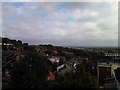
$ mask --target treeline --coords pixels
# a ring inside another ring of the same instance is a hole
[[[30,45],[28,43],[24,43],[20,40],[11,39],[7,38],[2,38],[2,50],[6,50],[4,51],[11,49],[13,49],[13,47],[15,47],[19,48],[28,49],[26,48]],[[8,48],[9,45],[9,49]]]

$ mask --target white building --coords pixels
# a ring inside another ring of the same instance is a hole
[[[60,59],[61,58],[57,57],[54,56],[48,59],[53,63],[56,63],[54,62],[59,63]]]

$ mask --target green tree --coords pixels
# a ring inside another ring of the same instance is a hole
[[[51,89],[61,88],[59,89],[68,88],[75,88],[73,89],[78,88],[76,89],[80,88],[78,89],[88,88],[92,88],[94,90],[95,89],[96,90],[97,88],[97,82],[95,77],[91,76],[92,75],[88,72],[87,72],[85,67],[83,67],[85,66],[81,64],[77,66],[76,70],[72,70],[67,72],[64,74],[57,77],[56,80],[49,84]]]
[[[39,88],[44,89],[44,88],[47,83],[47,77],[49,68],[47,67],[49,66],[47,62],[48,62],[46,58],[40,55],[35,51],[27,51],[25,55],[25,58],[18,63],[16,62],[15,61],[14,65],[10,71],[10,74],[11,78],[8,85],[11,85],[12,88]],[[8,86],[4,87],[7,88],[7,87]]]

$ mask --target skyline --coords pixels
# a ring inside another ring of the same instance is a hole
[[[51,3],[45,2],[46,3],[40,2],[3,2],[2,9],[2,22],[3,20],[2,27],[2,32],[3,36],[7,35],[9,39],[10,38],[15,39],[19,39],[30,44],[48,44],[64,46],[118,46],[118,10],[117,3],[103,2],[49,2]]]

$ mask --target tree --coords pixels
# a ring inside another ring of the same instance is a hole
[[[84,88],[97,88],[97,81],[95,77],[91,75],[91,73],[85,68],[83,64],[79,64],[76,69],[75,71],[76,73],[76,78],[77,76],[79,81],[77,82],[79,82],[81,87]]]
[[[22,44],[22,42],[23,41],[20,40],[16,41],[15,46],[20,46],[21,48]]]
[[[17,41],[21,44],[22,44],[22,41],[20,40]]]
[[[16,40],[11,40],[11,43],[15,45],[16,44]]]
[[[10,71],[10,75],[11,77],[9,81],[10,85],[9,83],[5,88],[8,88],[8,86],[10,87],[11,85],[11,88],[39,88],[43,89],[45,86],[47,82],[47,77],[49,69],[48,66],[49,68],[48,62],[47,64],[47,59],[44,57],[40,55],[35,51],[26,51],[25,56],[25,58],[18,63],[19,62],[15,62],[11,70]]]
[[[81,89],[86,88],[90,88],[94,89],[92,90],[97,89],[97,82],[95,77],[91,76],[92,75],[88,72],[86,72],[86,67],[85,69],[84,65],[80,64],[81,65],[78,65],[75,71],[73,70],[69,71],[64,74],[57,77],[55,82],[54,80],[52,83],[50,82],[49,86],[50,84],[50,89],[54,89],[58,88],[62,89],[66,88],[64,89],[68,88],[72,88],[76,89],[74,88]]]
[[[29,45],[27,44],[29,43],[23,43],[24,50],[28,50]]]
[[[7,38],[2,38],[2,42],[7,44],[8,43],[11,41]]]

